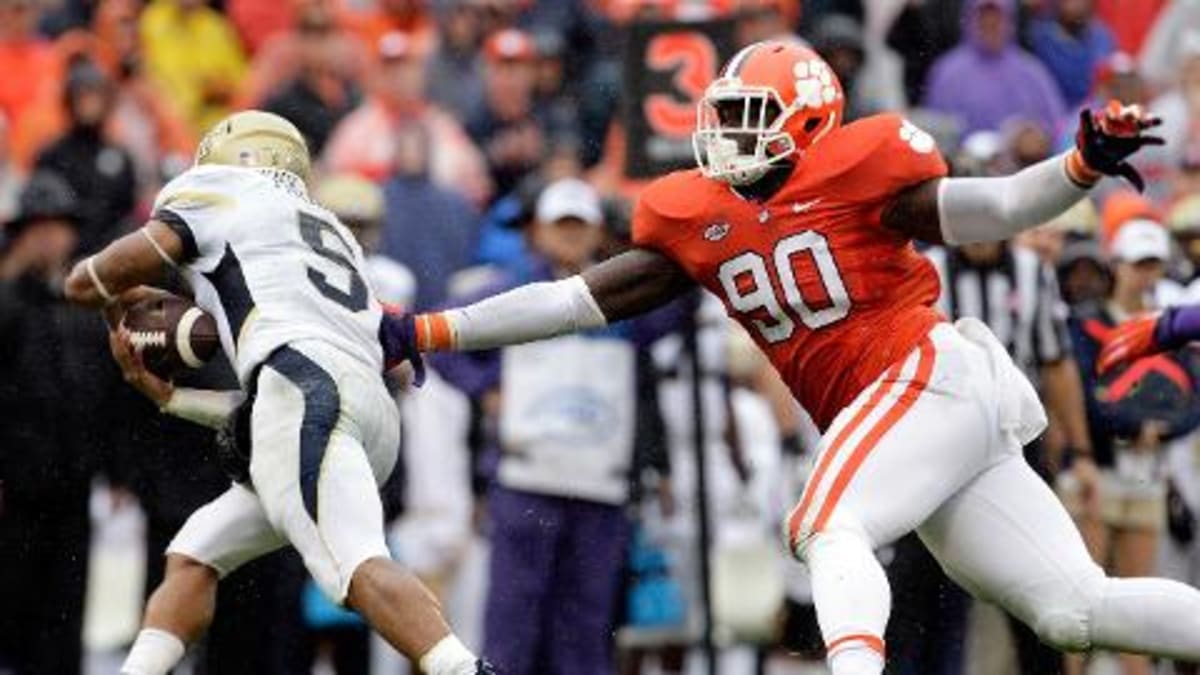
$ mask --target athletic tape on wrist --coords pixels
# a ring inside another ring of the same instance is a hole
[[[443,312],[429,314],[420,314],[414,318],[417,348],[423,352],[448,350],[454,347],[454,336],[448,319]]]
[[[1101,178],[1102,174],[1088,166],[1081,153],[1076,149],[1069,153],[1066,159],[1064,167],[1065,172],[1069,180],[1076,185],[1084,189],[1088,189],[1094,186]]]
[[[94,264],[95,256],[89,256],[85,262],[85,268],[94,287],[101,297],[105,300],[106,304],[111,304],[117,301],[116,297],[110,293],[99,277]]]

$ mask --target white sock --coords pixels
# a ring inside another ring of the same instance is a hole
[[[828,658],[831,675],[880,675],[884,668],[884,661],[881,655],[875,650],[865,647],[851,647],[840,650]]]
[[[441,640],[418,660],[421,671],[427,675],[474,675],[476,671],[476,665],[477,657],[452,633]]]
[[[167,631],[151,628],[144,628],[139,633],[120,671],[120,675],[166,675],[184,656],[185,646],[179,638]]]

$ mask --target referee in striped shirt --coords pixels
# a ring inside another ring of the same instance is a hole
[[[1027,248],[989,242],[955,248],[933,247],[924,252],[938,270],[943,292],[937,306],[952,321],[970,316],[986,323],[1018,364],[1042,392],[1047,406],[1063,428],[1066,444],[1082,449],[1089,447],[1079,375],[1070,351],[1070,339],[1066,325],[1066,308],[1059,291],[1054,271]]]

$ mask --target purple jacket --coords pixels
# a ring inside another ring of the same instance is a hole
[[[965,134],[980,130],[997,130],[1008,120],[1015,118],[1037,122],[1053,139],[1066,113],[1064,102],[1056,84],[1043,64],[1016,44],[1013,32],[1014,0],[967,0],[963,7],[964,36],[959,45],[939,58],[931,69],[926,83],[924,105],[929,108],[956,116],[963,122]],[[1009,35],[1006,43],[999,51],[989,50],[980,40],[976,18],[983,5],[993,5],[1006,13]]]

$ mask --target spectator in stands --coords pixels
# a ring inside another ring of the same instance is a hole
[[[579,97],[576,89],[568,79],[566,56],[567,46],[562,36],[555,32],[543,31],[532,34],[536,52],[534,87],[534,106],[544,118],[548,128],[565,131],[571,138],[562,140],[559,144],[578,142],[579,113]]]
[[[415,275],[417,289],[413,310],[420,311],[434,307],[445,300],[450,277],[471,264],[478,236],[479,220],[475,208],[459,193],[435,183],[430,176],[429,167],[433,157],[432,139],[421,126],[411,126],[395,132],[396,155],[393,175],[384,185],[385,206],[380,251],[389,258],[404,265]]]
[[[1095,373],[1095,357],[1111,326],[1155,308],[1153,291],[1163,276],[1170,253],[1169,235],[1162,224],[1140,217],[1122,223],[1113,234],[1109,248],[1114,281],[1109,296],[1098,304],[1076,306],[1070,323],[1073,341],[1080,365],[1097,465],[1101,468],[1101,506],[1094,518],[1082,513],[1071,481],[1060,481],[1060,494],[1076,518],[1096,560],[1116,576],[1133,577],[1153,575],[1162,524],[1166,521],[1166,490],[1161,474],[1159,452],[1163,442],[1192,431],[1200,421],[1200,410],[1190,384],[1198,374],[1188,360],[1165,362],[1166,356],[1150,357],[1160,365],[1148,363],[1144,371],[1131,370],[1100,378]],[[1149,658],[1122,654],[1124,672],[1129,675],[1147,675],[1151,672]],[[1173,373],[1177,371],[1187,383],[1181,387]]]
[[[64,97],[70,124],[65,133],[41,152],[36,159],[36,168],[58,173],[66,179],[80,200],[80,221],[79,252],[89,254],[99,249],[123,230],[134,208],[137,186],[133,159],[125,149],[111,142],[104,131],[113,109],[115,91],[113,83],[93,64],[87,60],[75,62],[68,75]]]
[[[628,528],[625,512],[633,456],[636,386],[636,351],[623,326],[505,349],[489,357],[466,357],[490,375],[478,378],[473,393],[490,397],[498,428],[499,464],[486,502],[493,536],[485,622],[485,655],[509,675],[608,675],[613,672],[611,633]],[[548,186],[539,198],[529,241],[539,257],[541,279],[564,278],[590,265],[603,238],[601,205],[593,188],[576,179],[566,179]],[[441,369],[452,382],[466,382],[466,377],[457,379]]]
[[[1112,276],[1100,247],[1094,239],[1079,239],[1065,245],[1058,264],[1057,273],[1064,300],[1074,314],[1078,307],[1085,307],[1102,301],[1109,294],[1112,282]]]
[[[377,46],[380,65],[371,80],[370,94],[364,104],[345,117],[334,130],[325,150],[324,163],[329,170],[340,173],[358,173],[378,181],[386,179],[395,169],[402,133],[417,127],[428,137],[431,148],[438,149],[427,158],[425,169],[433,183],[458,192],[473,203],[484,204],[493,192],[483,158],[456,120],[425,98],[425,56],[405,33],[393,32],[381,39]]]
[[[421,53],[428,54],[437,38],[435,24],[426,6],[426,0],[379,0],[367,11],[346,10],[341,17],[342,24],[357,35],[363,44],[375,45],[386,35],[395,32],[403,33],[413,42]]]
[[[896,51],[902,60],[904,73],[904,85],[908,100],[915,102],[922,100],[930,69],[936,60],[959,44],[963,26],[963,0],[926,0],[918,3],[877,3],[867,23],[868,31],[884,41],[887,46]]]
[[[163,94],[178,105],[195,132],[202,133],[230,111],[230,105],[246,69],[244,53],[233,26],[224,15],[209,6],[202,0],[152,0],[142,13],[139,27],[146,69]]]
[[[1096,67],[1115,49],[1115,40],[1108,26],[1095,16],[1094,0],[1056,0],[1050,4],[1050,15],[1034,20],[1029,28],[1029,42],[1032,51],[1046,66],[1056,82],[1067,107],[1073,107],[1082,103],[1090,92]]]
[[[320,152],[315,141],[319,135],[322,146],[330,130],[330,117],[340,118],[335,112],[347,112],[357,106],[359,90],[372,64],[370,54],[356,35],[336,25],[334,0],[294,0],[294,23],[267,40],[256,55],[237,97],[238,107],[257,107],[278,97],[297,114],[285,116],[298,125],[309,140],[314,154]],[[305,129],[305,117],[315,117],[313,129]]]
[[[107,129],[114,142],[126,148],[134,159],[140,192],[140,201],[148,205],[162,184],[179,172],[190,162],[196,139],[180,107],[161,93],[144,67],[138,24],[139,0],[102,0],[96,7],[92,29],[100,44],[115,62],[106,69],[115,84],[115,98]]]
[[[962,122],[967,133],[983,129],[997,129],[1013,117],[1036,121],[1049,135],[1056,132],[1065,112],[1064,103],[1051,75],[1041,63],[1017,44],[1015,33],[1015,0],[965,0],[963,10],[964,36],[959,45],[939,58],[930,70],[924,94],[924,104],[929,108],[957,116]]]
[[[1153,86],[1171,86],[1175,82],[1183,63],[1195,49],[1195,34],[1200,26],[1200,3],[1185,0],[1165,3],[1157,14],[1154,24],[1146,38],[1141,50],[1130,52],[1138,55],[1142,73]],[[1157,0],[1149,0],[1143,3],[1126,3],[1144,11],[1150,11]]]
[[[907,106],[903,85],[902,65],[894,54],[884,46],[869,44],[860,23],[852,17],[842,14],[830,14],[817,21],[812,36],[813,47],[832,67],[847,94],[845,117],[847,121],[885,111],[903,111]]]
[[[1182,46],[1179,67],[1174,73],[1174,78],[1167,90],[1150,104],[1150,110],[1164,121],[1158,133],[1165,141],[1165,145],[1156,149],[1145,161],[1159,162],[1168,167],[1175,167],[1181,165],[1189,145],[1200,140],[1197,130],[1197,124],[1200,120],[1200,30],[1187,34]]]
[[[254,74],[276,85],[258,107],[278,114],[292,121],[307,139],[311,151],[315,156],[321,152],[337,124],[360,104],[367,65],[366,55],[357,41],[335,28],[328,0],[317,0],[301,6],[296,31],[277,36],[260,51],[260,60],[256,60]]]
[[[93,403],[79,397],[78,380],[85,376],[81,363],[73,361],[72,336],[63,318],[80,312],[62,301],[61,286],[76,243],[79,205],[68,184],[56,175],[40,173],[33,176],[21,194],[19,216],[4,226],[5,243],[0,251],[0,408],[4,417],[0,429],[0,563],[0,672],[79,675],[82,661],[82,628],[90,527],[88,509],[91,481],[99,463],[95,447],[82,443],[81,407]]]
[[[25,141],[26,127],[37,120],[27,120],[27,113],[40,103],[57,98],[62,78],[61,64],[51,44],[36,32],[38,13],[37,0],[0,0],[0,74],[0,110],[8,121],[12,154],[15,160],[22,166],[27,167],[37,150],[36,141]]]
[[[529,35],[516,29],[506,29],[493,34],[484,45],[485,64],[484,69],[485,101],[468,119],[467,131],[484,153],[499,194],[504,194],[511,190],[523,176],[535,168],[548,151],[551,130],[542,125],[547,121],[540,117],[534,100],[536,46]]]
[[[439,29],[439,39],[437,47],[429,59],[428,93],[431,100],[454,114],[460,120],[466,120],[471,112],[481,107],[484,99],[482,78],[478,61],[479,47],[483,39],[480,9],[470,2],[441,2],[436,7]]]

